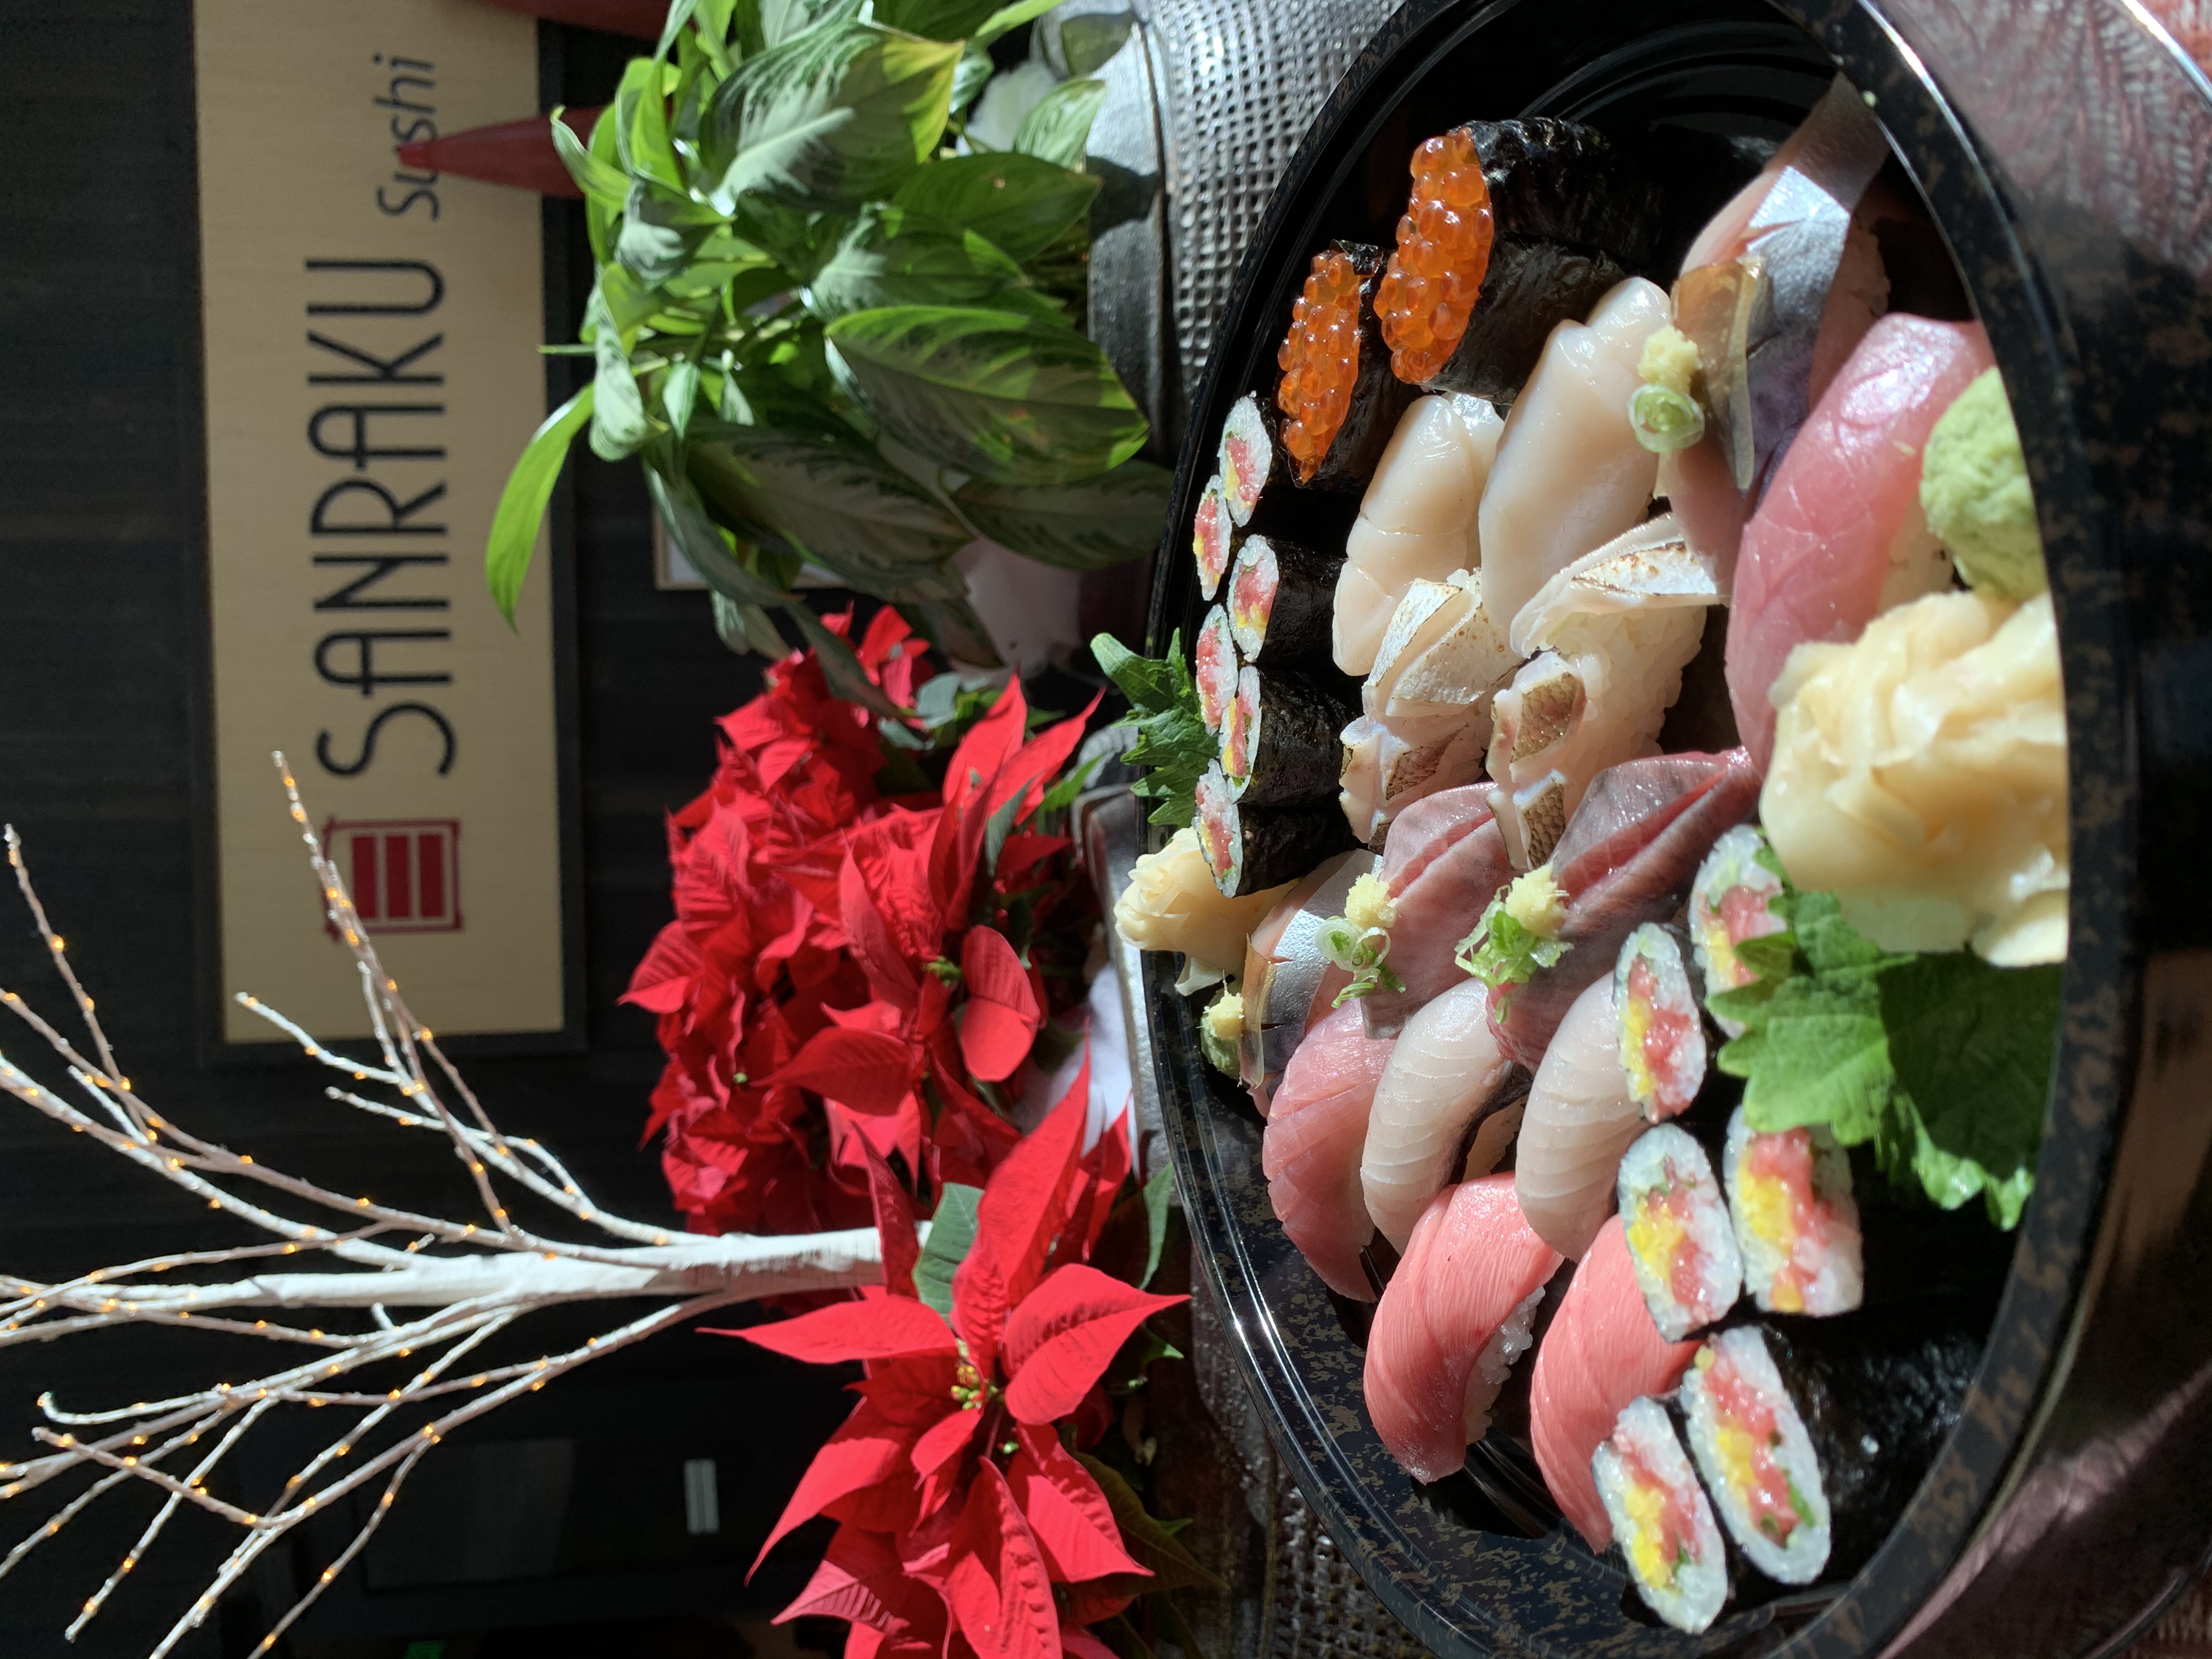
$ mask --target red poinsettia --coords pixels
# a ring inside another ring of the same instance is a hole
[[[870,1212],[862,1143],[881,1158],[897,1156],[911,1182],[981,1183],[1016,1134],[981,1085],[1018,1086],[1050,1006],[1037,924],[1079,885],[1066,876],[1067,841],[1027,827],[1082,734],[1081,717],[1028,738],[1028,710],[1015,681],[957,744],[938,791],[886,796],[878,787],[887,755],[872,714],[834,697],[814,653],[801,652],[770,670],[763,694],[721,721],[722,761],[711,787],[670,821],[676,914],[637,969],[625,1000],[657,1012],[667,1060],[646,1134],[666,1132],[663,1165],[677,1202],[700,1231],[799,1231],[862,1224]],[[855,653],[872,681],[902,707],[914,702],[921,652],[902,620],[886,607],[871,623]]]
[[[847,1654],[900,1659],[1096,1659],[1109,1650],[1082,1627],[1122,1612],[1152,1575],[1130,1555],[1104,1492],[1073,1448],[1096,1440],[1108,1422],[1102,1379],[1115,1356],[1147,1317],[1188,1298],[1148,1294],[1088,1264],[1129,1167],[1127,1136],[1117,1123],[1082,1156],[1088,1068],[1064,1101],[998,1165],[975,1206],[974,1238],[953,1275],[948,1315],[915,1292],[916,1229],[902,1201],[878,1204],[887,1282],[860,1298],[735,1334],[774,1352],[814,1363],[866,1362],[855,1410],[816,1457],[761,1553],[806,1519],[826,1513],[842,1523],[811,1582],[781,1617],[827,1614],[853,1621]]]

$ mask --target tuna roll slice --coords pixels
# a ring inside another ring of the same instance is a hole
[[[1620,1054],[1632,1093],[1647,1119],[1656,1122],[1680,1114],[1695,1101],[1706,1077],[1708,1052],[1703,1020],[1689,974],[1684,941],[1674,928],[1646,922],[1635,928],[1622,944],[1615,970],[1615,999],[1620,1018]]]
[[[1636,1587],[1645,1604],[1670,1626],[1694,1634],[1708,1629],[1725,1605],[1730,1589],[1726,1547],[1711,1506],[1665,1407],[1653,1399],[1641,1398],[1622,1409],[1612,1434],[1592,1455],[1592,1476]]]
[[[1302,662],[1323,660],[1329,655],[1334,595],[1344,556],[1321,553],[1295,543],[1254,534],[1243,542],[1232,568],[1227,604],[1237,648],[1243,659],[1270,670]]]
[[[1788,922],[1773,907],[1784,890],[1781,875],[1765,858],[1766,840],[1757,827],[1743,823],[1723,835],[1698,871],[1690,897],[1689,924],[1704,994],[1715,1023],[1730,1038],[1743,1034],[1745,1024],[1711,1008],[1710,999],[1754,983],[1762,975],[1740,950],[1747,941],[1783,931]]]
[[[1294,483],[1304,488],[1337,491],[1364,490],[1402,412],[1418,394],[1393,374],[1374,314],[1374,295],[1384,264],[1380,248],[1339,242],[1316,255],[1276,362],[1282,373],[1276,389],[1276,406],[1285,420],[1279,434]]]
[[[1211,604],[1216,598],[1232,558],[1235,527],[1229,511],[1222,478],[1217,474],[1205,487],[1194,518],[1193,548],[1202,599]]]
[[[1208,732],[1218,735],[1234,698],[1242,663],[1235,645],[1233,630],[1225,605],[1217,605],[1210,609],[1199,632],[1194,651],[1194,677],[1201,716]]]
[[[1633,1143],[1621,1161],[1616,1191],[1631,1260],[1647,1307],[1661,1334],[1672,1342],[1723,1318],[1742,1294],[1742,1272],[1735,1227],[1709,1158],[1696,1139],[1678,1126],[1668,1124],[1649,1130]]]
[[[1249,525],[1265,488],[1282,474],[1284,459],[1278,445],[1278,422],[1254,395],[1248,394],[1233,406],[1224,423],[1218,460],[1224,501],[1231,523],[1239,530]]]
[[[1864,1297],[1863,1240],[1849,1156],[1825,1127],[1801,1127],[1773,1133],[1754,1133],[1740,1107],[1729,1121],[1723,1154],[1724,1178],[1747,1287],[1761,1310],[1831,1317],[1858,1309]]]
[[[1227,897],[1243,896],[1296,880],[1335,854],[1355,850],[1358,844],[1333,798],[1317,805],[1275,808],[1243,805],[1216,763],[1209,765],[1195,789],[1195,818],[1200,847],[1220,891]]]
[[[1352,703],[1325,680],[1301,674],[1269,672],[1247,663],[1239,673],[1235,696],[1224,719],[1219,764],[1226,782],[1242,801],[1254,806],[1300,805],[1325,801],[1341,820],[1341,812],[1335,804],[1342,756],[1339,733],[1356,714]]]

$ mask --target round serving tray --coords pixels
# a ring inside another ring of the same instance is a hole
[[[1629,130],[1652,120],[1779,138],[1840,68],[1865,94],[1945,235],[2002,367],[2033,471],[2061,630],[2071,739],[2072,945],[2039,1182],[1964,1419],[1883,1550],[1850,1583],[1729,1614],[1699,1638],[1655,1626],[1616,1572],[1556,1527],[1542,1534],[1501,1480],[1416,1486],[1384,1452],[1364,1413],[1357,1316],[1337,1306],[1274,1223],[1260,1168],[1261,1121],[1201,1058],[1194,1003],[1172,994],[1172,963],[1148,957],[1145,992],[1158,1086],[1201,1266],[1282,1457],[1339,1546],[1390,1608],[1437,1654],[1622,1659],[1765,1654],[2063,1659],[2113,1650],[2204,1565],[2212,1523],[2212,857],[2202,834],[2212,819],[2212,86],[2138,6],[2100,0],[1411,0],[1368,46],[1314,124],[1247,253],[1188,430],[1173,524],[1190,522],[1224,413],[1244,391],[1273,386],[1273,354],[1311,254],[1334,237],[1385,241],[1403,203],[1405,161],[1418,139],[1473,115],[1554,114]],[[1152,648],[1201,617],[1190,560],[1174,534],[1153,594]]]

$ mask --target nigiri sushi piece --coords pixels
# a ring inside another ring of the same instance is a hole
[[[1467,979],[1455,960],[1460,944],[1474,927],[1483,911],[1512,873],[1501,834],[1486,809],[1482,820],[1459,833],[1450,844],[1409,873],[1390,876],[1388,853],[1400,842],[1399,825],[1394,824],[1386,848],[1386,872],[1396,915],[1390,927],[1388,964],[1403,988],[1377,988],[1363,1000],[1370,1029],[1378,1034],[1398,1030],[1416,1010]]]
[[[1555,330],[1507,422],[1477,518],[1486,604],[1494,617],[1514,617],[1552,577],[1581,556],[1641,522],[1652,495],[1658,458],[1638,441],[1627,411],[1644,346],[1652,334],[1670,324],[1666,291],[1639,277],[1613,289],[1583,324],[1564,324]]]
[[[1376,867],[1374,856],[1364,853],[1347,853],[1328,860],[1303,878],[1282,890],[1279,899],[1251,928],[1243,953],[1240,987],[1243,998],[1240,1075],[1262,1117],[1269,1115],[1273,1091],[1305,1033],[1329,1011],[1351,975],[1331,963],[1319,944],[1322,922],[1342,911],[1352,882]]]
[[[1864,1295],[1863,1247],[1849,1158],[1824,1125],[1765,1133],[1753,1132],[1740,1107],[1729,1121],[1723,1153],[1726,1187],[1747,1286],[1761,1310],[1830,1317],[1860,1307]]]
[[[1948,585],[1949,564],[1925,524],[1919,501],[1921,452],[1940,415],[1994,359],[1979,324],[1946,324],[1897,313],[1877,322],[1851,356],[1784,457],[1745,533],[1736,569],[1726,652],[1727,678],[1739,730],[1755,764],[1764,769],[1771,753],[1777,710],[1768,694],[1794,647],[1808,641],[1850,642],[1878,614]]]
[[[1689,909],[1689,926],[1704,995],[1716,1024],[1730,1038],[1743,1034],[1744,1024],[1710,1007],[1710,998],[1753,984],[1761,975],[1739,951],[1747,941],[1783,931],[1789,924],[1774,907],[1784,890],[1781,876],[1760,859],[1767,842],[1758,828],[1746,823],[1725,832],[1714,845],[1693,881]]]
[[[1492,731],[1487,768],[1497,790],[1492,804],[1518,869],[1541,864],[1593,779],[1610,766],[1658,752],[1658,733],[1680,690],[1683,669],[1700,647],[1707,609],[1728,597],[1711,564],[1693,553],[1672,516],[1662,515],[1577,559],[1545,585],[1513,620],[1507,648],[1528,659],[1492,700]],[[1541,804],[1540,816],[1525,810],[1531,801]]]
[[[1614,1206],[1616,1177],[1622,1156],[1646,1127],[1619,1061],[1619,1018],[1609,974],[1588,985],[1559,1022],[1535,1072],[1516,1147],[1515,1183],[1522,1209],[1537,1235],[1565,1257],[1580,1260]]]
[[[1490,1408],[1516,1359],[1528,1349],[1533,1319],[1561,1258],[1531,1231],[1516,1200],[1511,1176],[1495,1176],[1461,1183],[1437,1195],[1421,1217],[1378,1304],[1365,1352],[1364,1390],[1370,1417],[1391,1455],[1419,1480],[1433,1483],[1464,1467],[1467,1447],[1487,1432]]]
[[[1468,979],[1429,1002],[1407,1020],[1375,1097],[1361,1160],[1361,1179],[1368,1214],[1395,1249],[1406,1250],[1412,1230],[1438,1191],[1458,1177],[1470,1129],[1504,1106],[1512,1066],[1500,1053],[1488,1022],[1489,988],[1480,980]],[[1492,1169],[1504,1149],[1501,1144],[1488,1161]]]
[[[1595,1551],[1604,1551],[1613,1531],[1592,1478],[1591,1455],[1612,1431],[1621,1410],[1637,1397],[1665,1394],[1675,1386],[1698,1348],[1695,1341],[1668,1341],[1661,1336],[1648,1313],[1618,1216],[1606,1219],[1574,1273],[1558,1310],[1539,1346],[1531,1389],[1531,1437],[1535,1456],[1555,1504]]]
[[[1504,429],[1504,420],[1488,403],[1468,397],[1432,396],[1418,398],[1400,418],[1364,494],[1346,543],[1346,561],[1340,574],[1333,622],[1333,655],[1342,672],[1364,677],[1374,666],[1379,647],[1407,588],[1419,577],[1437,581],[1479,564],[1478,513]]]
[[[1294,1245],[1332,1291],[1358,1302],[1376,1299],[1359,1259],[1375,1231],[1361,1196],[1360,1157],[1372,1099],[1395,1046],[1395,1039],[1369,1037],[1355,1006],[1333,1011],[1304,1034],[1275,1090],[1262,1144],[1262,1165],[1272,1207]]]
[[[1379,247],[1338,241],[1315,256],[1276,362],[1282,373],[1274,394],[1283,421],[1277,434],[1295,484],[1309,489],[1357,492],[1366,488],[1402,410],[1417,393],[1391,374],[1374,313],[1374,295],[1385,263]]]
[[[1600,775],[1551,854],[1552,878],[1565,895],[1565,915],[1559,936],[1571,946],[1553,966],[1543,968],[1493,1002],[1492,1018],[1505,1052],[1525,1066],[1540,1060],[1570,1005],[1593,980],[1613,977],[1622,941],[1641,923],[1668,920],[1681,908],[1698,866],[1721,834],[1748,817],[1759,799],[1759,780],[1740,748],[1718,756],[1694,753],[1663,755],[1622,763]]]
[[[1393,723],[1361,714],[1347,724],[1340,738],[1343,753],[1340,779],[1340,803],[1356,836],[1370,845],[1383,837],[1395,817],[1408,805],[1435,793],[1462,787],[1481,778],[1488,729],[1486,720],[1478,712],[1464,724],[1432,736],[1403,732]]]
[[[1623,1408],[1612,1433],[1592,1455],[1592,1477],[1613,1531],[1619,1535],[1638,1595],[1667,1624],[1692,1635],[1708,1629],[1726,1603],[1730,1588],[1727,1549],[1713,1510],[1667,1408],[1654,1399],[1639,1398]]]
[[[1705,1147],[1686,1130],[1670,1122],[1647,1131],[1632,1144],[1622,1159],[1617,1182],[1617,1198],[1631,1259],[1653,1322],[1662,1337],[1674,1341],[1721,1319],[1735,1306],[1745,1286],[1735,1228]]]

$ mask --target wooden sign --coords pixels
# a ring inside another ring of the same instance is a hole
[[[421,1018],[443,1035],[558,1033],[563,1025],[564,917],[554,636],[544,579],[532,583],[512,630],[485,592],[482,550],[506,474],[545,410],[540,206],[532,195],[399,167],[396,145],[528,113],[538,107],[535,24],[478,0],[196,0],[216,848],[224,1038],[258,1042],[281,1036],[229,1000],[236,991],[258,995],[323,1036],[368,1030],[354,966],[330,933],[270,756],[283,750],[371,932]]]

